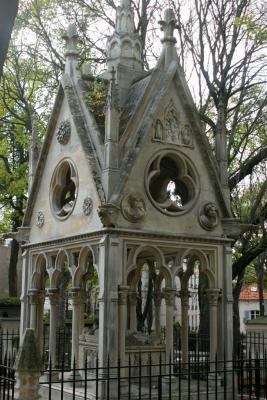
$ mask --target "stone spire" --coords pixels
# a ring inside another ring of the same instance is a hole
[[[112,67],[111,74],[111,78],[109,84],[109,89],[107,99],[105,118],[105,167],[103,171],[103,182],[105,189],[106,197],[109,201],[112,190],[117,181],[118,177],[118,158],[119,130],[120,113],[119,98],[119,92],[115,77],[116,73],[114,67]]]
[[[111,71],[112,67],[123,66],[133,69],[132,73],[136,71],[143,71],[142,48],[141,39],[137,33],[135,33],[134,20],[134,12],[129,0],[121,0],[120,6],[117,8],[116,19],[116,24],[115,31],[112,36],[109,37],[107,44],[107,62],[108,70]]]
[[[65,68],[65,72],[69,74],[71,76],[73,76],[74,70],[79,68],[78,67],[78,55],[79,57],[78,46],[79,38],[77,32],[76,25],[74,24],[70,24],[67,29],[66,33],[62,36],[66,43],[65,48],[65,55],[66,59]]]
[[[130,1],[128,0],[121,0],[120,6],[117,8],[116,23],[116,32],[120,34],[126,34],[124,33],[133,34],[134,32],[134,18],[133,9],[131,8]]]
[[[161,41],[162,42],[164,46],[165,56],[165,65],[168,69],[170,62],[177,58],[177,55],[175,47],[176,42],[177,42],[175,37],[174,36],[174,29],[178,27],[177,26],[175,16],[173,10],[169,8],[165,10],[164,15],[164,19],[158,22],[161,26],[161,30],[165,33]]]

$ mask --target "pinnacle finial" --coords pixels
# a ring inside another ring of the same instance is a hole
[[[76,55],[78,55],[78,49],[77,47],[79,39],[76,26],[73,22],[71,25],[70,23],[64,35],[63,34],[63,39],[65,39],[66,43],[66,47],[65,56]]]
[[[120,34],[123,34],[128,33],[133,34],[135,30],[134,23],[134,18],[133,9],[131,8],[131,4],[130,0],[121,0],[120,5],[117,9],[116,22],[116,32]]]
[[[176,40],[174,36],[173,37],[174,29],[178,27],[176,23],[178,21],[176,21],[174,13],[172,9],[169,8],[165,10],[164,15],[164,19],[158,22],[161,26],[161,30],[164,32],[164,36],[162,40],[163,43],[168,41],[169,42],[176,43]]]

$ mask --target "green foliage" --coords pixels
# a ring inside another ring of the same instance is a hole
[[[0,306],[16,306],[20,305],[20,299],[16,297],[0,297]]]
[[[105,116],[105,107],[107,95],[107,84],[102,80],[95,80],[89,84],[87,93],[85,99],[85,101],[90,110],[93,114],[99,126],[104,126]]]
[[[255,42],[259,44],[262,44],[267,41],[267,31],[266,26],[259,25],[253,16],[242,16],[240,17],[236,17],[234,21],[234,25],[239,25],[245,27],[245,28]]]

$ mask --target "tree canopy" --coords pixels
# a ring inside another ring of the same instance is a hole
[[[234,248],[233,279],[241,281],[247,266],[267,249],[267,196],[266,167],[267,149],[266,120],[266,51],[267,33],[264,2],[260,0],[193,0],[189,3],[182,0],[132,0],[136,21],[136,30],[142,37],[145,69],[152,68],[160,51],[160,28],[157,22],[161,17],[163,8],[172,6],[177,20],[177,47],[180,59],[197,105],[199,113],[212,147],[215,152],[215,136],[224,131],[227,143],[228,174],[233,214],[244,222],[258,226],[240,235],[236,240]],[[2,210],[1,231],[16,229],[21,223],[27,195],[27,179],[29,136],[34,124],[41,139],[44,134],[49,114],[64,65],[63,34],[69,22],[75,22],[80,36],[80,58],[81,68],[89,68],[97,74],[105,68],[105,46],[107,37],[114,27],[116,3],[112,0],[79,0],[75,1],[43,0],[21,0],[12,41],[4,69],[0,97],[0,200]]]

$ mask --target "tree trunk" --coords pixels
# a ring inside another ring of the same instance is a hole
[[[263,258],[261,254],[260,256],[257,257],[256,265],[255,267],[257,278],[257,283],[259,295],[259,302],[260,316],[264,316],[264,310],[265,312],[264,305],[263,286],[263,274],[264,260],[264,256]]]

